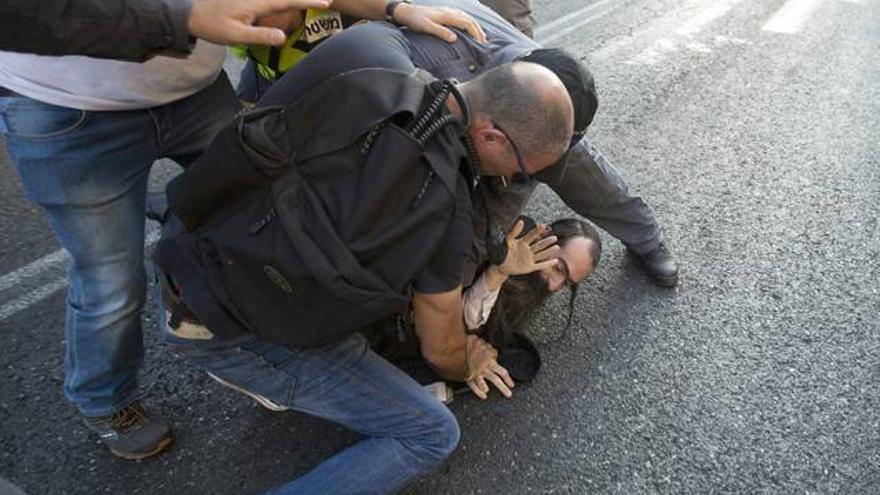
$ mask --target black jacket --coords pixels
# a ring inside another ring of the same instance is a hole
[[[334,76],[285,105],[242,112],[233,124],[221,131],[199,160],[168,184],[167,193],[173,217],[153,255],[159,269],[173,279],[188,310],[215,334],[227,338],[247,330],[274,342],[298,346],[321,346],[345,337],[371,323],[406,310],[416,279],[428,272],[452,270],[453,285],[460,281],[461,264],[435,265],[436,257],[450,248],[463,254],[469,237],[455,235],[463,225],[468,235],[471,225],[456,223],[459,204],[470,205],[469,185],[459,170],[469,153],[460,136],[467,124],[452,115],[444,105],[452,87],[448,82],[431,82],[426,72],[407,73],[382,69],[361,69]],[[179,307],[172,314],[183,315]]]
[[[0,50],[27,52],[44,55],[84,55],[133,61],[142,61],[158,53],[184,56],[190,52],[191,47],[187,23],[191,6],[191,0],[0,0]]]

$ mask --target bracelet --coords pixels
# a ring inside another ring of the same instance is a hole
[[[385,20],[390,23],[397,25],[397,23],[394,19],[394,13],[397,7],[402,3],[412,4],[412,0],[389,0],[385,8]]]

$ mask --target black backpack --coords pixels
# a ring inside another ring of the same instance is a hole
[[[457,195],[471,193],[459,167],[468,163],[463,124],[449,113],[444,103],[450,92],[467,108],[450,81],[436,81],[421,70],[411,74],[381,69],[364,69],[338,75],[313,88],[291,105],[243,112],[217,138],[197,162],[166,187],[172,214],[153,259],[171,281],[181,297],[172,317],[172,325],[186,310],[217,335],[229,337],[247,331],[279,343],[300,346],[320,346],[341,339],[366,325],[408,308],[413,280],[432,258],[451,224]]]

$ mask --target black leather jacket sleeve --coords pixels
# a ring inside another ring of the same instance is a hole
[[[0,0],[0,50],[27,52],[44,55],[84,55],[133,61],[142,61],[156,54],[185,56],[191,51],[191,45],[187,25],[192,0]]]

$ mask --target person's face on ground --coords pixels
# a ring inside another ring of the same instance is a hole
[[[548,290],[553,293],[558,292],[568,283],[579,283],[591,275],[593,271],[593,261],[590,251],[592,241],[584,237],[573,237],[560,246],[557,257],[559,261],[556,265],[543,269],[539,273]]]

